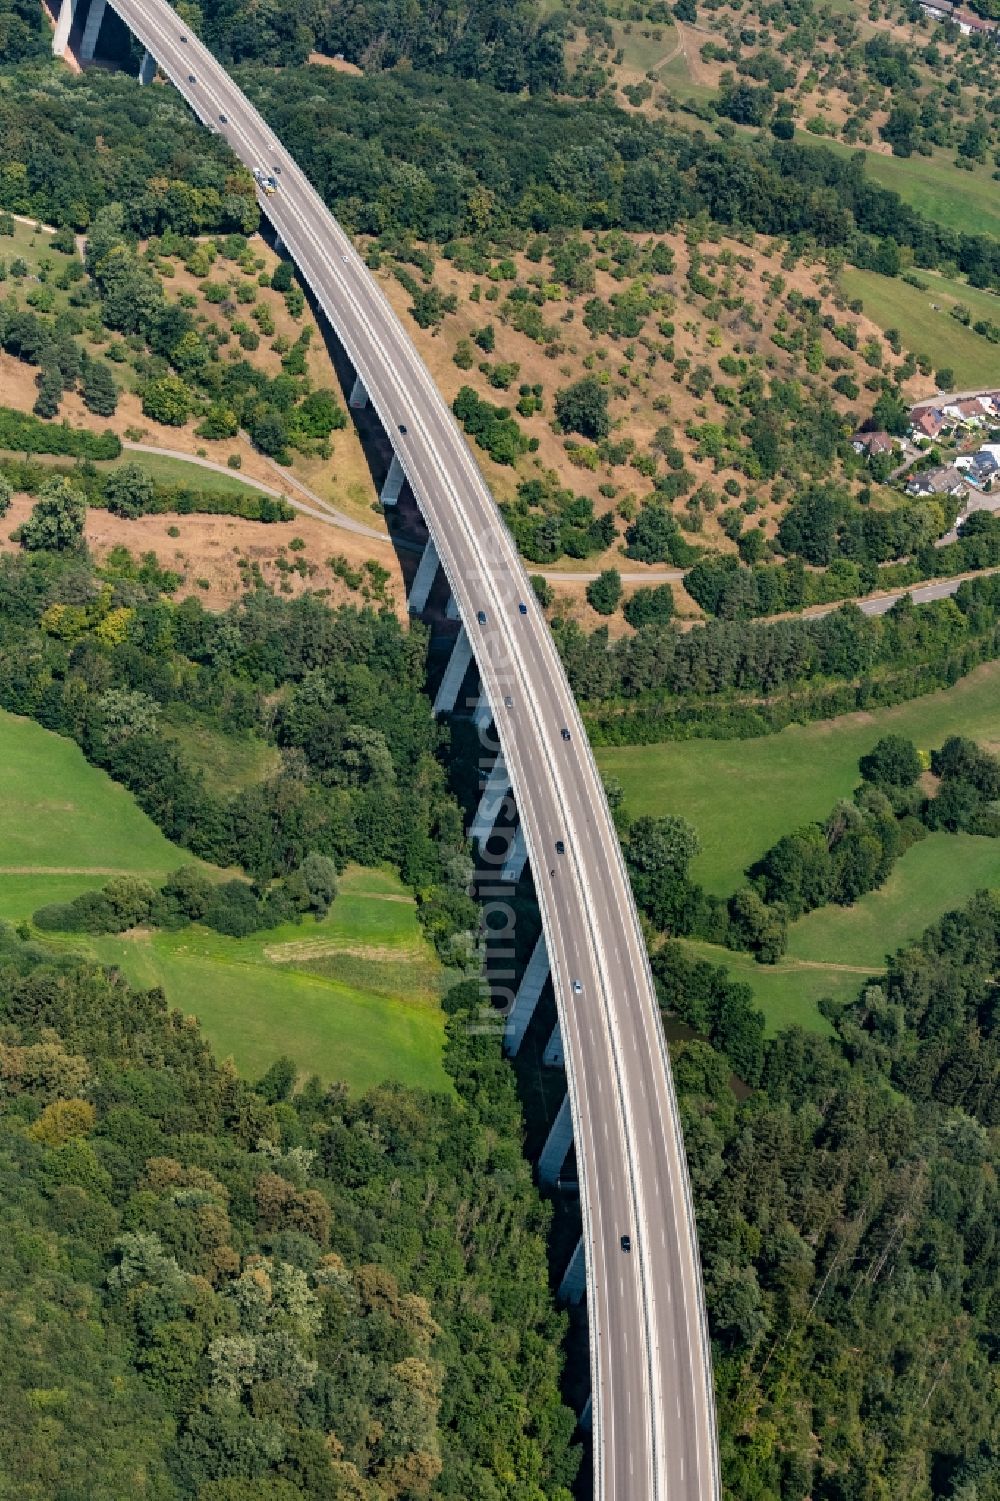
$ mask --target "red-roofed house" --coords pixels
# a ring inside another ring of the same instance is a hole
[[[946,424],[946,420],[941,411],[931,406],[914,407],[909,415],[913,433],[932,440],[936,439]]]

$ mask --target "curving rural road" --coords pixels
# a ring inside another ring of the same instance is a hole
[[[599,1501],[712,1501],[720,1494],[712,1381],[694,1218],[678,1114],[648,960],[629,884],[596,767],[557,653],[514,546],[456,423],[375,280],[301,171],[222,67],[163,0],[113,0],[114,8],[156,59],[202,121],[221,134],[246,166],[277,175],[279,191],[261,203],[347,350],[394,445],[431,533],[474,650],[495,721],[534,871],[563,1037],[583,1212],[592,1375],[595,1494]],[[633,1254],[623,1254],[619,1237],[631,1234]],[[557,839],[565,841],[565,857],[554,854]]]

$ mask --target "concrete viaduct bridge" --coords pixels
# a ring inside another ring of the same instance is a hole
[[[582,1420],[592,1425],[596,1501],[717,1501],[719,1480],[711,1365],[693,1209],[677,1108],[649,963],[622,855],[589,744],[554,644],[514,546],[464,438],[404,329],[354,247],[275,134],[220,65],[165,0],[112,0],[114,10],[146,50],[139,78],[148,83],[159,66],[205,126],[220,134],[246,167],[274,180],[276,192],[259,196],[265,213],[335,331],[356,372],[351,406],[372,405],[395,450],[381,499],[393,505],[408,484],[430,534],[409,592],[411,611],[421,612],[441,570],[450,593],[449,614],[462,623],[433,706],[439,715],[453,711],[468,675],[479,681],[476,718],[494,746],[471,833],[483,849],[501,812],[517,821],[497,872],[507,891],[529,861],[543,929],[502,1023],[508,1052],[516,1054],[549,976],[559,1017],[546,1057],[565,1069],[566,1093],[539,1159],[540,1179],[556,1184],[571,1145],[575,1146],[583,1231],[561,1284],[565,1298],[587,1298],[592,1394]],[[63,54],[73,31],[82,61],[94,57],[107,0],[60,0],[53,50]]]

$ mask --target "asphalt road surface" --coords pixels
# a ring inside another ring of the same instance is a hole
[[[510,537],[461,433],[399,321],[353,246],[260,115],[170,7],[156,0],[114,0],[114,7],[205,123],[222,135],[245,165],[275,176],[279,190],[261,203],[349,353],[406,471],[468,630],[495,719],[535,875],[565,1048],[584,1225],[592,1376],[595,1495],[604,1501],[715,1501],[719,1487],[712,1381],[695,1228],[679,1121],[647,957],[623,862],[589,744],[547,626]],[[631,1235],[631,1255],[619,1247],[622,1234]]]

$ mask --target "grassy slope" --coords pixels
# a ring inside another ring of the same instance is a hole
[[[125,463],[137,463],[157,481],[166,484],[187,486],[193,489],[225,494],[236,494],[259,493],[259,487],[252,482],[241,478],[236,475],[221,474],[190,461],[160,454],[138,453],[126,451],[120,459],[99,467],[116,468]]]
[[[441,1062],[443,1019],[438,1003],[443,976],[419,930],[414,903],[392,874],[354,869],[346,872],[336,904],[324,922],[292,925],[238,941],[200,929],[124,937],[73,935],[57,940],[104,962],[118,964],[135,983],[163,986],[171,1003],[200,1017],[213,1044],[251,1077],[261,1074],[281,1052],[325,1079],[342,1078],[358,1090],[389,1076],[433,1088],[449,1087]],[[86,762],[76,746],[26,720],[0,712],[0,919],[22,921],[43,903],[68,899],[100,883],[101,875],[78,872],[129,871],[155,880],[192,857],[163,838],[126,792]]]
[[[153,876],[162,875],[191,857],[170,843],[139,810],[130,795],[103,773],[89,766],[76,744],[45,730],[35,723],[0,711],[0,868],[58,872],[95,870],[134,871]]]
[[[952,154],[943,152],[930,157],[914,155],[906,159],[868,150],[865,154],[866,175],[882,186],[899,194],[903,201],[936,222],[959,232],[1000,236],[1000,194],[992,177],[992,167],[978,167],[971,172],[957,169]],[[805,130],[796,130],[795,143],[826,146],[839,156],[852,156],[861,148],[830,139],[820,140]]]
[[[772,1035],[792,1025],[798,1025],[815,1032],[832,1033],[832,1027],[818,1010],[819,1002],[826,997],[844,1003],[856,996],[866,976],[852,968],[837,969],[826,966],[807,967],[786,959],[776,966],[760,966],[748,955],[735,953],[725,948],[703,942],[685,941],[685,948],[690,954],[726,968],[732,977],[750,985],[754,992],[755,1001],[765,1015],[768,1035]]]
[[[947,909],[963,905],[979,888],[1000,886],[1000,841],[939,833],[912,848],[898,864],[884,887],[867,895],[851,908],[827,907],[810,914],[791,927],[788,954],[777,966],[759,966],[751,957],[709,944],[690,942],[685,946],[699,956],[726,967],[734,976],[750,984],[767,1020],[769,1034],[794,1023],[822,1033],[831,1029],[817,1007],[823,997],[842,1002],[854,999],[867,976],[881,972],[888,953],[915,939]]]
[[[851,909],[831,906],[809,914],[793,925],[790,933],[789,958],[821,963],[835,954],[842,963],[880,968],[888,951],[913,940],[946,909],[963,905],[979,888],[1000,886],[1000,840],[944,833],[935,833],[906,852],[881,890],[868,894]]]
[[[188,487],[194,490],[225,494],[259,494],[260,487],[235,475],[223,474],[205,468],[195,462],[162,454],[142,453],[125,450],[119,459],[107,461],[92,461],[99,471],[112,471],[126,464],[136,464],[161,483]],[[32,462],[63,467],[72,462],[64,456],[50,455],[32,455]],[[102,418],[87,425],[102,431],[106,424]],[[12,457],[23,457],[18,451]],[[11,450],[0,450],[11,455]]]
[[[0,235],[0,258],[6,261],[8,265],[16,258],[22,258],[29,267],[32,274],[37,274],[44,259],[50,263],[52,279],[56,278],[75,257],[52,248],[52,236],[15,220],[13,235]],[[66,299],[68,294],[56,290],[57,301]]]
[[[825,815],[839,797],[848,796],[858,781],[857,759],[883,734],[893,731],[910,737],[922,748],[938,747],[950,733],[963,733],[983,743],[1000,743],[1000,664],[987,664],[952,688],[891,708],[788,729],[781,733],[749,741],[698,740],[631,747],[602,747],[596,751],[602,771],[621,780],[631,814],[683,813],[697,828],[704,848],[692,872],[712,893],[729,894],[741,880],[743,871],[786,831]]]
[[[238,941],[197,927],[172,933],[85,940],[89,949],[104,962],[119,964],[136,983],[162,985],[169,998],[184,1010],[196,1014],[219,1055],[232,1055],[242,1073],[258,1078],[280,1052],[288,1054],[307,1072],[345,1080],[359,1090],[390,1077],[435,1090],[450,1087],[442,1066],[443,1019],[439,1004],[441,973],[425,946],[416,918],[415,905],[392,875],[355,868],[346,873],[335,905],[324,921],[291,924]]]
[[[229,735],[211,728],[196,720],[187,720],[176,714],[161,723],[162,734],[178,745],[188,765],[202,773],[209,788],[220,795],[233,793],[260,782],[275,774],[280,764],[280,754],[277,748],[252,735]]]
[[[923,749],[940,745],[949,733],[963,733],[995,748],[1000,741],[1000,664],[988,664],[951,689],[890,709],[786,730],[782,734],[751,741],[706,741],[599,750],[601,770],[620,779],[632,814],[681,812],[697,826],[705,848],[693,866],[695,875],[713,892],[727,895],[741,882],[743,870],[783,833],[824,815],[839,797],[848,796],[858,781],[857,760],[879,736],[891,730],[911,737]],[[928,924],[983,886],[1000,886],[1000,841],[939,833],[909,850],[884,887],[848,909],[828,907],[801,919],[791,930],[788,956],[776,967],[759,966],[750,957],[700,943],[689,946],[750,984],[772,1032],[793,1022],[822,1031],[827,1027],[817,1008],[823,996],[845,1001],[856,994],[866,975],[881,970],[886,954],[916,937]]]
[[[954,370],[956,390],[995,383],[1000,369],[997,346],[951,317],[950,308],[960,302],[971,310],[974,321],[982,317],[1000,323],[1000,297],[930,273],[919,273],[928,283],[928,291],[922,291],[897,278],[884,277],[877,273],[846,267],[841,278],[848,299],[861,298],[866,313],[884,329],[894,327],[899,330],[905,347],[928,356],[936,367],[949,366]]]

